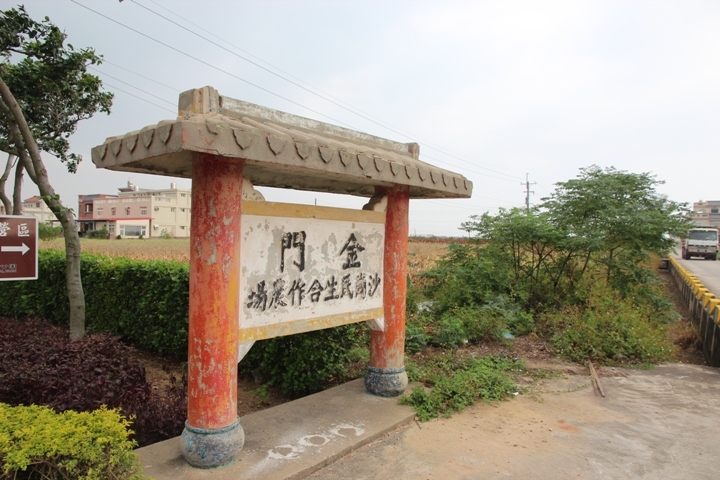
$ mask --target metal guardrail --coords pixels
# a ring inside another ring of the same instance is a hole
[[[668,265],[669,270],[682,294],[690,313],[690,319],[703,344],[703,354],[707,364],[713,367],[720,367],[720,300],[702,284],[697,277],[684,268],[675,258],[670,257]]]

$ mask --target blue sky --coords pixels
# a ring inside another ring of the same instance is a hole
[[[103,78],[107,89],[116,92],[112,113],[83,122],[72,140],[73,150],[85,157],[77,175],[70,175],[52,158],[45,156],[52,182],[67,205],[76,207],[78,193],[114,193],[129,180],[145,188],[168,187],[171,181],[189,188],[189,180],[97,170],[90,160],[90,149],[104,140],[174,116],[179,92],[211,84],[224,95],[403,142],[418,141],[424,161],[461,173],[475,183],[471,200],[419,200],[411,202],[410,233],[458,236],[460,224],[471,215],[524,205],[526,173],[532,183],[531,204],[550,194],[555,183],[575,177],[581,168],[595,164],[636,172],[651,172],[666,183],[658,189],[674,200],[685,202],[720,198],[714,170],[720,153],[720,5],[719,1],[349,1],[279,1],[51,0],[34,0],[25,6],[35,19],[46,15],[65,31],[75,48],[91,46],[107,60],[94,72]],[[268,200],[359,207],[365,200],[263,189]],[[31,182],[25,181],[25,198],[37,192]],[[240,57],[249,59],[276,73],[269,73]],[[1,0],[3,10],[16,4]],[[169,22],[167,18],[184,26],[196,35]],[[286,80],[305,85],[313,94]]]

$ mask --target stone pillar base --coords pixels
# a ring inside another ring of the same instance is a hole
[[[405,390],[408,384],[408,378],[404,367],[391,369],[382,369],[369,366],[365,376],[365,386],[368,392],[378,396],[389,397],[393,397],[401,395]]]
[[[239,419],[234,423],[221,429],[206,429],[191,427],[186,421],[184,430],[181,435],[181,450],[184,457],[191,466],[204,469],[220,467],[233,463],[236,459],[237,453],[242,449],[244,442],[244,432]]]

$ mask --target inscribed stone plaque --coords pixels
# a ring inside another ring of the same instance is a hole
[[[240,319],[240,341],[258,340],[383,317],[383,287],[382,282],[385,213],[367,211],[264,202],[244,202],[242,218],[240,299],[242,304]]]

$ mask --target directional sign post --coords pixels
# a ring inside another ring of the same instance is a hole
[[[37,217],[9,216],[0,216],[0,281],[19,280],[36,280],[38,276],[38,238]]]

